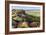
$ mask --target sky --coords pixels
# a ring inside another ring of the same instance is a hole
[[[12,6],[12,9],[18,9],[29,10],[40,10],[40,7],[31,7],[19,6]]]

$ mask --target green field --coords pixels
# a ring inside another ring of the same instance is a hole
[[[26,11],[27,14],[38,17],[40,16],[40,11],[34,11],[36,12],[31,11],[33,12],[29,11]]]

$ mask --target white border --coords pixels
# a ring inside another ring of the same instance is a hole
[[[22,31],[33,30],[42,30],[43,28],[43,18],[42,20],[43,16],[42,14],[44,13],[42,12],[43,8],[42,5],[27,5],[15,4],[9,4],[9,10],[10,8],[9,13],[9,18],[10,16],[9,23],[9,30],[10,32],[17,31]],[[12,8],[11,7],[14,6],[27,6],[31,7],[29,6],[34,7],[40,7],[40,27],[34,28],[12,28],[12,21],[11,23],[12,19],[12,15],[11,17],[12,12]]]

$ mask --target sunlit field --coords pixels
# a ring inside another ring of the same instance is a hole
[[[40,12],[26,12],[27,14],[38,17],[40,16]]]

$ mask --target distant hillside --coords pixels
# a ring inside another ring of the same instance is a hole
[[[38,11],[25,11],[27,14],[39,17],[40,16],[40,12]]]

